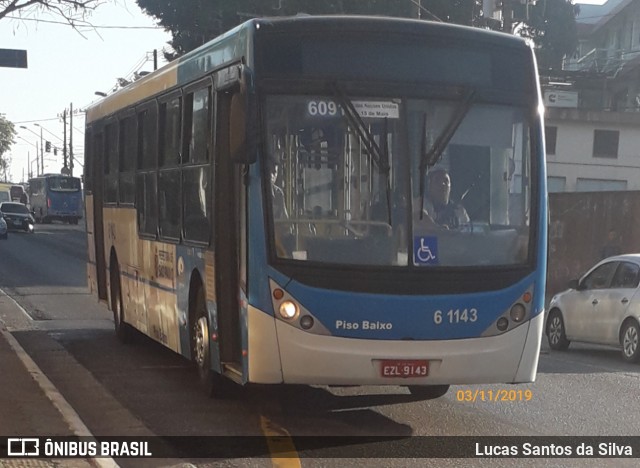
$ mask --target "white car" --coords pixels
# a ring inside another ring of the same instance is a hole
[[[578,280],[574,280],[569,284],[570,289],[554,296],[550,303],[546,328],[546,332],[550,347],[556,350],[566,350],[571,341],[618,346],[622,349],[622,356],[625,361],[637,363],[640,359],[640,295],[639,291],[640,273],[640,254],[626,254],[607,258],[599,262]]]
[[[0,211],[0,239],[7,239],[8,237],[8,227],[4,217]]]

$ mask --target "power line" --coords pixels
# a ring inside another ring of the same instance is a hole
[[[421,1],[414,0],[410,0],[411,2],[421,10],[425,12],[430,16],[437,21],[442,22],[444,21],[441,19],[426,8],[422,6]]]
[[[6,18],[18,20],[23,21],[32,21],[40,23],[56,24],[65,26],[84,27],[94,29],[141,29],[160,30],[164,30],[164,27],[154,26],[128,26],[106,25],[93,25],[89,23],[85,24],[75,24],[73,20],[69,22],[46,20],[35,18],[29,18],[10,16],[6,16]]]
[[[32,123],[48,121],[56,121],[60,119],[57,117],[53,118],[39,119],[33,120],[23,121],[15,122],[12,123],[16,124],[21,124]]]

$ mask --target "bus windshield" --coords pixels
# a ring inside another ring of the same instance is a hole
[[[80,191],[80,179],[71,177],[55,176],[57,177],[48,177],[48,186],[51,191],[58,192],[68,192],[70,191],[75,192]]]
[[[301,96],[295,95],[270,95],[266,100],[267,157],[264,182],[269,186],[267,209],[277,258],[335,264],[410,267],[486,266],[523,264],[529,261],[531,193],[531,151],[529,111],[522,107],[437,99],[377,98],[365,96],[349,96],[349,105],[357,112],[367,131],[357,130],[355,118],[348,118],[343,109],[345,100],[332,95]],[[378,148],[371,154],[372,140]]]

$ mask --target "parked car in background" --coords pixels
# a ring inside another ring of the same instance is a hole
[[[7,224],[9,230],[23,230],[27,232],[33,233],[35,221],[27,206],[21,203],[13,202],[4,202],[0,204],[0,209]]]
[[[607,258],[599,262],[578,280],[570,282],[569,289],[554,296],[550,303],[546,327],[546,332],[550,347],[556,350],[566,350],[572,341],[616,346],[622,348],[622,356],[625,361],[637,363],[640,359],[640,294],[638,293],[640,280],[640,254],[627,254]]]
[[[0,239],[7,239],[8,237],[8,227],[3,215],[1,211],[0,212]]]

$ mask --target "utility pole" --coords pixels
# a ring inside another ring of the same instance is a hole
[[[513,15],[512,0],[502,0],[502,6],[503,28],[503,32],[510,34],[512,34],[513,22]]]
[[[70,133],[69,142],[69,159],[70,167],[69,165],[70,170],[69,175],[73,176],[74,163],[73,156],[73,105],[74,104],[70,103],[70,124],[69,135]]]
[[[42,173],[44,173],[44,156],[43,158],[44,152],[43,143],[42,128],[40,128],[40,152],[41,162],[40,164],[42,169]]]
[[[63,169],[65,173],[66,171],[68,166],[67,161],[67,129],[66,114],[67,112],[66,107],[63,113],[63,129],[64,127],[63,134]]]

